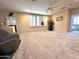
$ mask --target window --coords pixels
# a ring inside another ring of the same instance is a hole
[[[74,17],[73,24],[76,24],[74,25],[79,24],[79,17]]]
[[[15,18],[9,17],[6,18],[7,25],[16,25],[16,21]]]
[[[36,22],[35,18],[37,17],[34,16],[30,16],[30,26],[36,26]]]
[[[31,27],[42,26],[41,23],[43,21],[43,17],[41,16],[36,16],[32,15],[31,17],[30,15],[30,21],[29,22]]]

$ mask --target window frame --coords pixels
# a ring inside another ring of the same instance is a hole
[[[42,27],[44,25],[41,25],[42,20],[44,23],[43,16],[33,15],[30,16],[32,17],[31,20],[33,21],[33,17],[35,17],[35,19],[34,19],[36,24],[37,25],[33,26],[29,24],[29,25],[31,28],[34,27]],[[39,18],[39,20],[41,21],[37,22]],[[33,24],[33,22],[31,23]],[[39,26],[38,24],[39,22]],[[30,24],[30,21],[29,22]]]

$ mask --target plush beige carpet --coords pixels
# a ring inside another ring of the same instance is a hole
[[[18,50],[17,51],[13,57],[13,59],[79,59],[79,33],[70,33],[56,32],[50,32],[46,31],[44,32],[40,31],[42,32],[33,32],[25,33],[21,34],[21,43]]]

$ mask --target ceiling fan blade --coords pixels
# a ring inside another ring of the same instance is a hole
[[[59,6],[52,6],[54,7],[49,7],[52,8],[57,8]]]
[[[67,7],[63,7],[60,9],[65,9]]]
[[[48,10],[44,11],[47,12],[48,12]]]
[[[52,11],[53,11],[53,9],[49,9]]]
[[[53,9],[52,8],[48,8],[45,12],[53,11]]]

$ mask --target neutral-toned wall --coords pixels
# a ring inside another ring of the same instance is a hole
[[[53,21],[54,19],[55,27],[54,31],[60,31],[67,32],[71,32],[71,23],[72,25],[71,20],[71,16],[77,14],[79,14],[79,8],[76,8],[72,9],[68,9],[70,10],[60,12],[52,16]],[[56,21],[56,17],[60,17],[58,16],[63,16],[63,20],[61,21]]]
[[[15,17],[16,19],[16,23],[18,32],[21,33],[27,32],[30,31],[38,31],[41,30],[39,31],[43,30],[47,30],[47,26],[41,27],[37,27],[33,28],[29,26],[29,16],[32,14],[20,13],[13,13],[15,14],[11,17]],[[1,10],[0,15],[0,25],[2,21],[7,17],[10,12],[2,12]],[[48,16],[44,16],[45,22],[47,21]]]
[[[0,26],[4,20],[5,20],[8,15],[9,12],[2,12],[1,10],[0,15]]]
[[[68,14],[68,10],[64,11],[63,11],[56,14],[52,16],[52,18],[55,24],[54,27],[54,31],[61,32],[67,32],[68,30],[68,18],[69,18]],[[56,18],[61,16],[62,16],[63,16],[63,20],[59,21],[56,21]]]
[[[26,14],[16,13],[15,12],[14,16],[16,19],[16,23],[18,32],[21,33],[25,32],[26,31],[30,29],[28,29],[29,27],[29,22],[28,24],[29,19],[29,15]]]
[[[19,33],[29,32],[34,31],[43,31],[47,30],[47,26],[41,27],[30,27],[29,23],[29,19],[30,15],[29,14],[19,13],[15,13],[14,15],[16,18],[17,25]],[[44,16],[45,21],[46,20],[47,20],[47,16]],[[45,18],[46,18],[46,19],[45,19]]]
[[[71,15],[78,14],[79,14],[79,6],[78,8],[70,9],[70,11]]]

